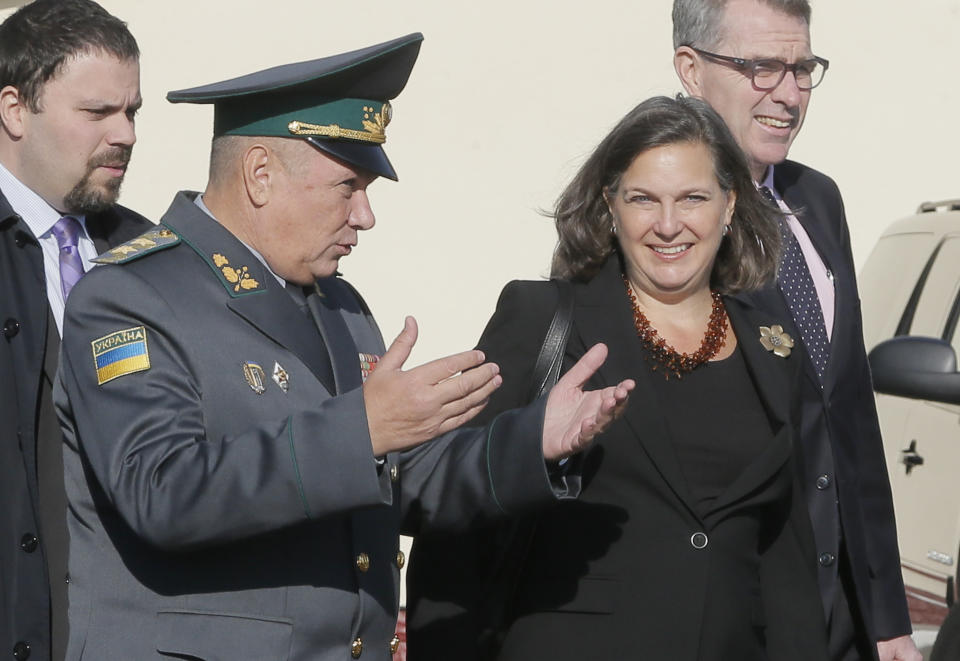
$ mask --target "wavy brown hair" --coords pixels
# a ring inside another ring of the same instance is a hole
[[[646,100],[630,111],[600,143],[559,197],[553,215],[559,237],[552,261],[551,277],[581,281],[590,279],[610,256],[619,250],[610,212],[602,191],[617,189],[623,174],[638,155],[656,147],[682,143],[703,144],[712,156],[715,175],[722,191],[736,193],[736,199],[730,231],[721,243],[711,276],[711,287],[725,294],[760,288],[774,280],[781,250],[781,236],[778,223],[781,212],[763,199],[753,183],[745,157],[721,118],[705,101],[688,97],[670,98],[661,96]]]

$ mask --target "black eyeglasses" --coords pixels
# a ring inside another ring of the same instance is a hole
[[[702,50],[691,46],[690,48],[701,55],[736,68],[751,78],[754,88],[766,91],[776,88],[784,78],[787,71],[793,72],[798,88],[802,90],[810,90],[818,86],[822,81],[825,73],[829,66],[829,61],[823,58],[814,56],[810,59],[791,64],[778,59],[746,59],[721,55]]]

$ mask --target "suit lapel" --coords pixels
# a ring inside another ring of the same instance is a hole
[[[272,283],[268,288],[267,297],[249,297],[230,299],[226,305],[243,319],[260,330],[265,335],[297,356],[332,395],[336,393],[336,384],[330,381],[323,359],[317,332],[309,320],[297,307],[290,295],[271,277]]]
[[[149,220],[130,210],[118,206],[114,206],[101,213],[87,215],[85,221],[86,229],[97,250],[99,255],[114,247],[133,239],[154,226]]]
[[[663,418],[653,380],[664,377],[642,358],[634,328],[632,311],[621,280],[619,260],[612,258],[586,286],[577,290],[574,328],[586,348],[600,341],[608,346],[609,356],[594,378],[595,383],[612,384],[631,377],[637,384],[623,418],[644,452],[677,497],[694,517],[701,518],[676,455],[668,429]],[[727,297],[726,301],[728,314],[749,373],[770,421],[774,436],[769,448],[750,463],[711,508],[711,516],[718,514],[727,506],[744,498],[774,476],[789,458],[792,452],[789,419],[795,365],[766,351],[759,342],[760,326],[789,323],[789,313],[774,314]],[[795,360],[804,355],[799,352],[790,356]]]
[[[97,254],[101,255],[113,247],[106,239],[101,236],[93,234],[90,230],[91,225],[88,218],[87,228],[95,247]]]
[[[321,355],[316,330],[276,278],[255,255],[225,228],[195,205],[192,198],[180,192],[161,222],[170,228],[206,262],[229,295],[226,305],[241,318],[258,329],[267,337],[296,355],[331,393],[335,393],[335,386],[326,376],[325,362]],[[227,268],[243,271],[243,277],[235,281],[233,273],[225,274]],[[244,281],[248,282],[247,288],[238,285]]]
[[[104,213],[87,215],[85,219],[85,226],[87,232],[94,244],[98,255],[100,255],[119,244],[134,237],[130,237],[117,241],[112,241],[111,238],[115,234],[116,216],[109,214],[109,211]]]
[[[788,184],[781,194],[784,200],[804,229],[827,268],[833,270],[833,264],[834,252],[831,248],[831,241],[823,222],[820,218],[822,211],[819,204],[809,202],[808,196],[804,195],[802,187],[795,184]]]
[[[797,360],[801,355],[798,351],[785,359],[765,350],[759,341],[761,326],[784,325],[777,317],[748,306],[735,299],[727,297],[725,301],[729,319],[737,337],[739,347],[752,382],[771,424],[773,435],[770,445],[747,466],[711,507],[711,515],[721,512],[728,506],[744,499],[759,486],[774,476],[791,456],[792,448],[789,419],[791,402],[791,377],[794,368],[786,361]]]
[[[778,316],[747,305],[734,298],[726,297],[725,301],[728,317],[738,340],[738,345],[757,392],[774,427],[785,422],[789,417],[790,401],[790,389],[789,374],[791,370],[785,368],[784,362],[798,359],[803,353],[793,352],[786,358],[782,358],[766,350],[760,342],[760,326],[784,325],[784,320]]]
[[[335,378],[337,393],[345,393],[358,387],[362,384],[359,360],[359,353],[339,308],[335,303],[335,298],[322,280],[316,283],[317,294],[308,297],[308,306],[328,348]]]
[[[607,359],[594,378],[595,384],[614,384],[628,378],[635,380],[636,386],[622,420],[630,427],[633,436],[666,483],[693,516],[699,518],[664,421],[652,380],[665,378],[661,373],[652,371],[652,366],[643,359],[634,326],[632,309],[621,278],[619,259],[611,257],[598,275],[582,288],[578,288],[576,300],[574,329],[581,337],[584,347],[588,348],[599,342],[605,343],[609,350]]]

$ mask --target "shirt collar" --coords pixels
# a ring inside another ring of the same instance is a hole
[[[282,286],[286,286],[286,282],[272,270],[261,254],[250,246],[241,240],[240,242],[254,255]],[[219,222],[203,201],[203,194],[198,194],[194,200],[194,203],[207,215],[212,219]]]
[[[49,233],[52,228],[60,219],[64,215],[55,209],[36,193],[18,179],[0,162],[0,188],[11,207],[23,220],[37,240]],[[86,234],[84,216],[71,214],[80,221]]]
[[[766,174],[762,181],[758,183],[758,187],[765,187],[769,189],[776,199],[780,200],[780,196],[774,185],[774,166],[770,165],[767,169]]]

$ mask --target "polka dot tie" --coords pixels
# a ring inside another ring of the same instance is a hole
[[[777,280],[779,288],[790,309],[791,314],[814,366],[819,379],[822,383],[829,356],[829,341],[826,333],[824,317],[816,289],[801,248],[793,232],[782,217],[779,222],[783,240],[783,251]],[[770,202],[780,208],[768,187],[760,187],[759,191]]]
[[[71,216],[64,216],[52,227],[52,232],[56,238],[59,249],[59,263],[62,291],[65,302],[70,291],[83,275],[84,271],[82,260],[78,248],[78,241],[81,228],[79,221]]]

